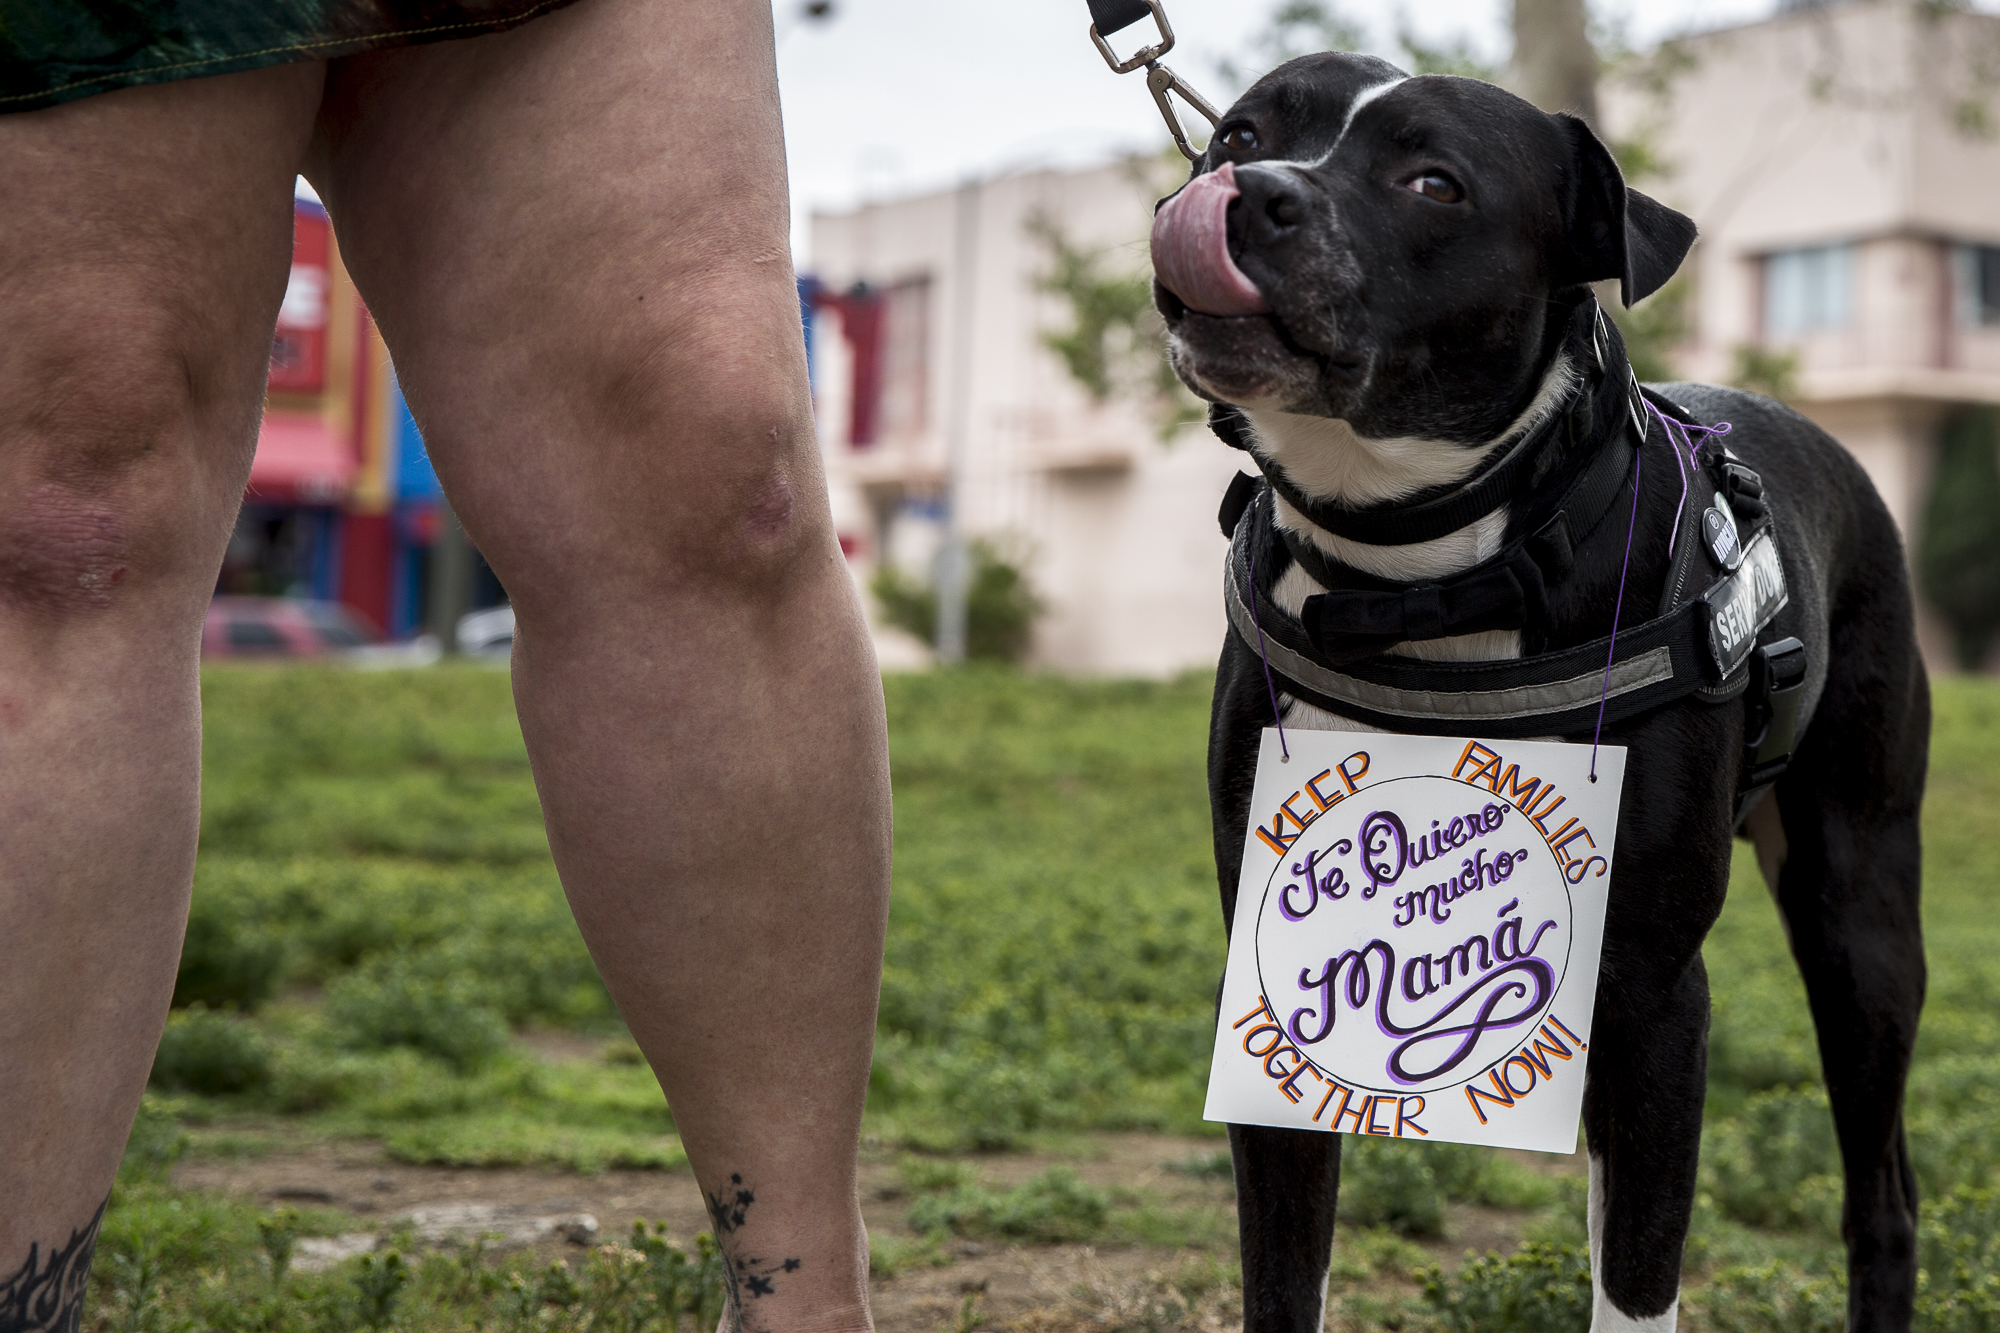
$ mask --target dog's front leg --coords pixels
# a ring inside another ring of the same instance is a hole
[[[1244,1333],[1321,1333],[1333,1236],[1340,1163],[1340,1134],[1232,1124],[1229,1128],[1237,1194],[1244,1295]]]
[[[1646,1011],[1612,1006],[1603,988],[1593,1036],[1584,1112],[1590,1160],[1589,1230],[1594,1299],[1592,1333],[1673,1333],[1682,1260],[1694,1200],[1706,1074],[1706,1036],[1710,1010],[1706,974],[1698,953],[1676,977],[1645,987]]]

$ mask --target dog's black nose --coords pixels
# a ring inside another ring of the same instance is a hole
[[[1294,240],[1313,214],[1310,185],[1289,170],[1251,165],[1237,168],[1236,179],[1241,194],[1229,209],[1230,250],[1238,254],[1277,251]]]

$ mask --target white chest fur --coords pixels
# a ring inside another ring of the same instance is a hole
[[[1533,401],[1498,438],[1476,447],[1411,437],[1376,439],[1360,436],[1344,421],[1246,409],[1261,454],[1282,466],[1289,478],[1311,498],[1360,506],[1385,503],[1467,477],[1495,451],[1518,441],[1557,408],[1575,376],[1568,358],[1559,357],[1546,375]],[[1498,552],[1507,527],[1508,508],[1501,508],[1460,529],[1433,540],[1401,546],[1373,546],[1346,540],[1311,523],[1281,498],[1275,502],[1278,524],[1310,541],[1333,560],[1378,577],[1406,583],[1448,577],[1475,566]],[[1390,653],[1427,661],[1497,660],[1521,656],[1518,631],[1485,632],[1403,643]],[[1282,695],[1285,724],[1306,729],[1364,732],[1380,730]],[[1309,597],[1325,589],[1295,563],[1277,582],[1272,597],[1279,608],[1296,618]]]

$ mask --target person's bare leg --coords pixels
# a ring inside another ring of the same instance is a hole
[[[111,1185],[164,1022],[179,956],[196,847],[200,744],[197,670],[200,626],[253,454],[274,321],[290,264],[292,179],[312,124],[322,66],[300,65],[101,95],[51,110],[0,116],[0,527],[0,1330],[55,1327],[80,1296],[93,1220]]]
[[[330,206],[349,266],[380,323],[449,495],[516,606],[515,690],[558,867],[596,961],[663,1084],[732,1266],[743,1329],[851,1329],[867,1325],[867,1257],[855,1194],[854,1157],[870,1058],[887,895],[889,804],[880,682],[829,518],[813,428],[788,243],[787,201],[767,0],[586,0],[507,34],[334,62],[310,175]]]

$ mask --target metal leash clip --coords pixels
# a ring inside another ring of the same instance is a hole
[[[1172,49],[1176,41],[1160,0],[1113,0],[1109,3],[1092,0],[1093,20],[1109,18],[1112,24],[1109,30],[1115,32],[1149,11],[1155,22],[1161,39],[1155,44],[1142,47],[1131,56],[1121,60],[1100,31],[1099,21],[1093,21],[1089,30],[1091,40],[1114,73],[1124,74],[1144,66],[1148,72],[1147,85],[1181,153],[1193,162],[1203,156],[1190,143],[1168,94],[1173,92],[1210,122],[1212,132],[1220,123],[1220,114],[1198,93],[1158,60]]]

